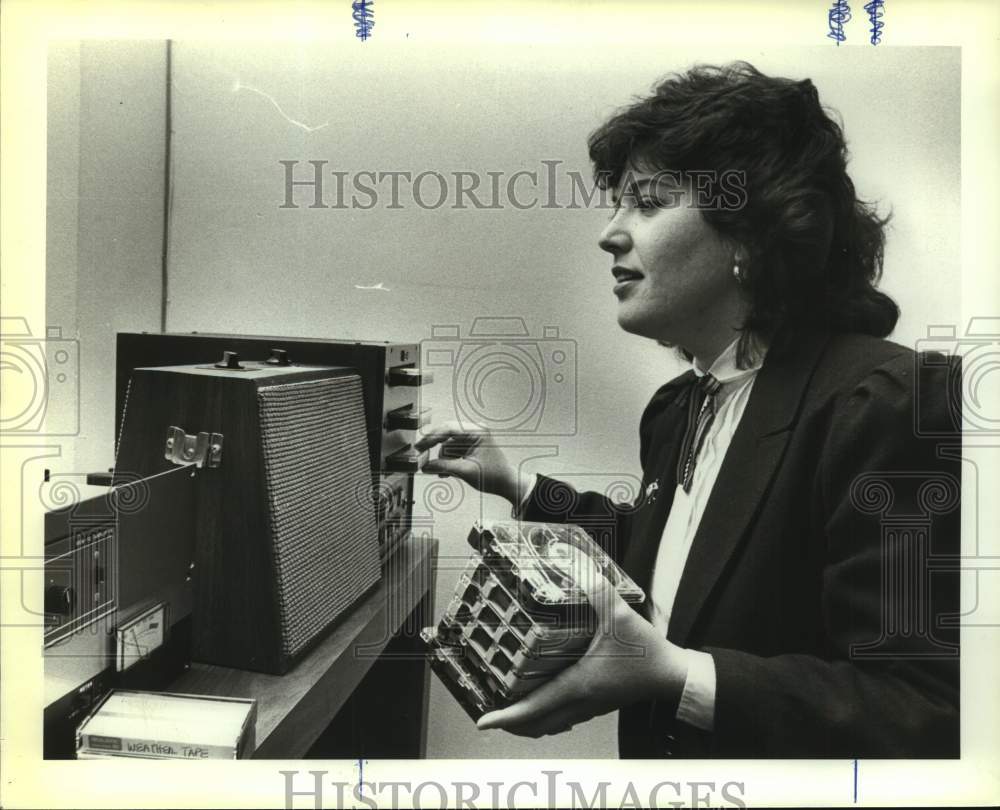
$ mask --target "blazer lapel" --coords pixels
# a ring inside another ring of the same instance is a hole
[[[783,455],[806,387],[827,340],[826,333],[812,333],[800,339],[795,347],[775,340],[758,375],[745,411],[727,452],[688,554],[671,615],[667,637],[684,647],[708,596],[723,573],[728,562],[743,539],[765,495]]]
[[[648,598],[658,546],[674,496],[676,460],[684,434],[687,398],[685,394],[695,375],[689,370],[659,392],[650,406],[660,408],[660,413],[654,417],[653,428],[643,452],[648,455],[644,460],[643,498],[647,488],[655,484],[655,498],[645,499],[631,517],[630,538],[622,564],[623,569],[646,593]],[[650,618],[650,601],[647,597],[638,611],[643,615]]]

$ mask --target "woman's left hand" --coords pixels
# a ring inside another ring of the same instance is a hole
[[[511,706],[485,714],[476,723],[480,730],[500,728],[517,735],[535,737],[567,731],[576,724],[642,700],[659,699],[676,706],[683,690],[686,676],[686,664],[680,648],[660,636],[653,626],[626,603],[604,576],[595,570],[588,576],[577,577],[597,615],[597,631],[586,653],[576,662]]]

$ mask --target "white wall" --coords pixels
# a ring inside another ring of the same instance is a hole
[[[299,210],[280,210],[284,195],[283,160],[298,160],[297,177],[311,178],[308,160],[326,160],[328,171],[491,171],[544,170],[541,160],[562,160],[564,170],[589,171],[584,138],[611,110],[648,89],[656,77],[694,62],[746,58],[766,72],[813,78],[825,103],[841,111],[854,156],[852,169],[861,195],[890,203],[896,217],[889,236],[884,287],[904,308],[896,339],[911,344],[932,323],[956,321],[959,311],[959,51],[852,50],[850,62],[832,48],[767,53],[756,51],[631,52],[509,46],[389,49],[316,44],[216,45],[182,41],[175,47],[175,204],[171,229],[170,329],[423,341],[439,323],[469,326],[475,316],[522,316],[534,336],[550,325],[575,344],[578,363],[578,431],[552,442],[559,456],[538,465],[548,471],[600,472],[598,485],[637,471],[637,419],[651,392],[680,369],[672,354],[622,333],[616,326],[608,260],[595,246],[606,212],[595,210],[421,210],[403,193],[400,210],[309,209],[310,192],[298,192]],[[600,718],[564,736],[535,742],[495,732],[479,734],[447,693],[435,681],[429,735],[431,756],[615,756],[614,717]],[[469,525],[481,512],[503,517],[505,506],[467,492],[451,512],[432,512],[446,566],[439,575],[438,610],[451,591]],[[453,410],[452,391],[441,383],[426,394],[439,416]],[[391,292],[358,290],[354,285],[378,282]],[[497,376],[491,395],[510,395]]]
[[[47,188],[46,235],[46,326],[60,329],[62,338],[78,341],[80,332],[77,313],[77,283],[79,275],[78,241],[79,233],[80,95],[80,42],[53,42],[48,52],[47,99],[47,150],[46,173]],[[80,385],[79,367],[70,369],[69,385],[61,390],[70,392],[70,396],[58,395],[58,387],[49,400],[47,416],[51,419],[74,422],[74,411],[79,407],[76,395]],[[77,438],[64,441],[59,461],[65,473],[77,472],[76,461]]]
[[[114,335],[121,330],[159,330],[164,186],[166,47],[163,41],[68,41],[51,43],[48,60],[47,213],[46,308],[47,326],[61,328],[63,338],[79,340],[79,378],[80,433],[76,440],[66,442],[55,473],[84,473],[112,467],[114,447]],[[64,411],[77,405],[73,398],[54,391],[49,408]]]

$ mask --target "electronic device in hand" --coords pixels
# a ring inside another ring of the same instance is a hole
[[[579,526],[511,521],[477,522],[467,538],[475,550],[459,579],[453,596],[438,625],[421,631],[432,668],[473,720],[490,711],[508,706],[536,688],[585,654],[596,629],[596,615],[591,607],[583,577],[604,576],[624,600],[639,605],[646,595]]]

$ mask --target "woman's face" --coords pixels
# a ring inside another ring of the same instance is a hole
[[[613,256],[613,292],[618,300],[617,322],[625,331],[682,347],[699,358],[721,351],[735,336],[733,330],[741,326],[744,303],[733,273],[734,251],[706,221],[694,203],[694,191],[677,173],[624,172],[622,185],[614,189],[616,210],[600,237],[599,246]]]

